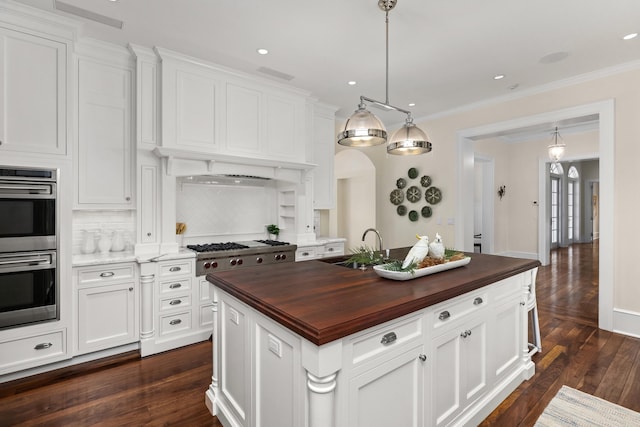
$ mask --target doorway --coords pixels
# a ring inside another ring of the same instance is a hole
[[[599,209],[599,246],[601,250],[599,258],[600,263],[599,274],[599,327],[606,330],[613,330],[613,252],[614,242],[613,223],[614,131],[614,100],[599,102],[491,124],[475,128],[461,130],[457,133],[458,165],[458,179],[456,219],[456,247],[469,251],[473,251],[473,238],[474,218],[470,213],[474,212],[473,199],[465,196],[474,190],[474,159],[473,140],[515,129],[533,128],[537,126],[549,127],[561,120],[579,120],[583,118],[596,115],[599,134],[600,182]],[[550,222],[546,222],[546,215],[538,215],[538,258],[544,266],[549,264],[550,250]],[[548,163],[546,158],[540,158],[538,164],[538,203],[540,212],[545,212],[547,208],[546,198],[548,179],[547,169]]]

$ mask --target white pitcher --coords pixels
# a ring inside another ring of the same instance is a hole
[[[88,254],[94,253],[96,248],[95,243],[95,233],[91,231],[83,230],[83,237],[81,249],[81,253]]]
[[[114,252],[119,252],[124,250],[125,249],[125,245],[124,238],[122,230],[115,230],[112,235],[111,247],[111,251]]]

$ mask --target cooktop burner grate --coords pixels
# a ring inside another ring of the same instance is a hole
[[[289,243],[287,242],[278,241],[274,240],[268,240],[270,239],[266,240],[256,240],[256,242],[257,242],[269,245],[270,246],[278,246],[289,245]]]
[[[209,252],[229,250],[238,249],[245,249],[250,247],[248,246],[233,242],[227,242],[225,243],[215,243],[192,245],[187,245],[186,247],[197,252]]]

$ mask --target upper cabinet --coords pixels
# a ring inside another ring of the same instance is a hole
[[[41,35],[40,33],[18,30],[4,22],[6,16],[0,19],[0,150],[45,155],[67,155],[67,134],[68,100],[67,91],[68,55],[70,55],[70,45],[67,41]]]
[[[313,209],[331,209],[335,208],[335,190],[336,182],[334,172],[335,132],[335,114],[337,107],[330,106],[317,103],[311,106],[313,110],[312,119],[312,134],[310,140],[312,147],[311,151],[312,157],[311,162],[316,164],[313,174],[313,188],[314,192],[313,203]]]
[[[128,51],[93,45],[79,48],[80,54],[77,61],[78,85],[78,130],[75,156],[77,208],[134,209],[132,174],[133,169],[132,132],[132,111],[133,65]],[[100,53],[99,58],[82,53],[83,50]]]
[[[266,80],[225,69],[163,49],[155,48],[161,59],[162,77],[162,146],[212,154],[220,154],[295,162],[305,162],[304,140],[306,130],[305,109],[307,94],[295,89]]]

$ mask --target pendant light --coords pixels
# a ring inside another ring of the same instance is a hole
[[[343,131],[338,134],[338,144],[348,146],[365,147],[378,145],[387,142],[387,132],[381,121],[372,113],[366,109],[365,101],[393,110],[405,113],[407,117],[404,125],[397,131],[393,135],[387,146],[388,154],[405,155],[423,154],[431,151],[432,146],[424,132],[415,125],[410,112],[390,104],[388,93],[389,43],[388,31],[389,21],[388,17],[389,11],[395,7],[397,0],[378,0],[378,6],[385,14],[386,36],[386,102],[377,101],[373,99],[361,96],[358,108],[346,122]]]
[[[559,144],[558,141],[559,134],[558,127],[555,127],[554,136],[554,143],[548,146],[548,152],[550,160],[555,163],[559,162],[563,156],[565,151],[565,144],[561,142]]]

